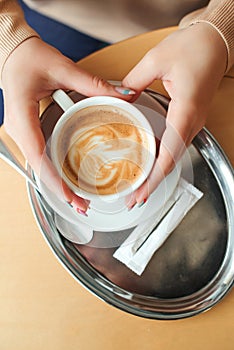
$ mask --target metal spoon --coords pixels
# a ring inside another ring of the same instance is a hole
[[[36,182],[32,179],[30,175],[23,167],[8,148],[1,138],[0,139],[0,158],[2,159],[11,166],[21,175],[26,178],[33,187],[40,193],[40,191]]]

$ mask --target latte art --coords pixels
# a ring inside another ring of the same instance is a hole
[[[71,123],[64,132],[61,150],[61,154],[63,158],[63,170],[66,175],[75,185],[84,190],[91,193],[97,193],[101,195],[111,194],[120,192],[131,186],[142,174],[142,170],[146,161],[148,156],[147,139],[144,131],[129,117],[127,113],[117,108],[110,108],[110,106],[96,106],[94,107],[88,107],[78,112],[78,117],[76,123]]]

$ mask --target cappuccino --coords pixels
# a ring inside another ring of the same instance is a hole
[[[130,187],[141,177],[150,155],[147,133],[133,115],[118,107],[107,105],[98,105],[84,108],[74,113],[74,114],[64,126],[58,141],[59,161],[65,175],[75,186],[87,192],[102,195],[108,195],[121,192]]]

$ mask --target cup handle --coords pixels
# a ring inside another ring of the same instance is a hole
[[[52,94],[53,101],[54,100],[63,110],[64,111],[68,110],[70,107],[74,105],[74,103],[73,101],[63,90],[59,89]]]

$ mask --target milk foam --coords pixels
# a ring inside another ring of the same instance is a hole
[[[75,114],[76,121],[71,122],[64,132],[62,141],[63,147],[63,155],[65,158],[63,169],[66,174],[72,182],[88,192],[102,194],[111,194],[121,191],[130,186],[142,175],[142,169],[148,156],[147,143],[147,138],[144,132],[138,128],[136,123],[126,112],[114,107],[104,106],[89,107]]]

